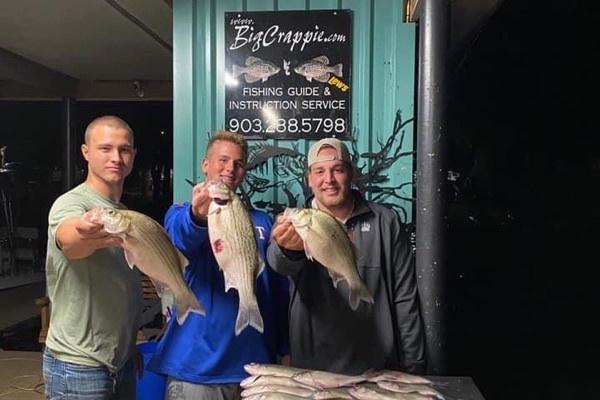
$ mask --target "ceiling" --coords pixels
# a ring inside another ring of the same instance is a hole
[[[49,98],[73,97],[79,99],[172,99],[172,0],[28,0],[0,1],[0,98]]]
[[[0,0],[0,99],[57,99],[69,97],[79,100],[172,100],[172,13],[172,0]],[[451,0],[450,56],[455,59],[474,39],[481,28],[503,0]],[[417,21],[422,1],[414,0],[408,2],[412,19]]]

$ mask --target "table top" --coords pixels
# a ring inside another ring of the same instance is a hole
[[[475,384],[472,378],[468,377],[440,376],[427,376],[427,378],[434,382],[436,389],[445,396],[446,400],[484,400],[483,396]]]
[[[0,351],[0,399],[23,400],[43,400],[42,356],[40,352],[10,351]],[[435,383],[435,388],[445,396],[447,400],[484,400],[483,396],[475,384],[472,378],[468,377],[440,376],[426,376]]]

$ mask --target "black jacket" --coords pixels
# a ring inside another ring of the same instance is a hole
[[[420,316],[414,265],[410,243],[396,214],[386,207],[365,200],[355,191],[355,209],[346,223],[350,236],[357,248],[358,268],[363,281],[373,296],[374,304],[361,303],[356,311],[351,310],[348,301],[348,288],[345,282],[341,283],[335,289],[325,268],[316,261],[309,261],[302,252],[284,251],[272,240],[266,255],[269,265],[277,271],[288,275],[292,278],[290,313],[290,339],[292,366],[350,374],[358,374],[370,369],[392,369],[415,373],[423,373],[425,365],[423,328]]]

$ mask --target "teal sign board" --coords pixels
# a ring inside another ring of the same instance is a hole
[[[239,132],[248,137],[269,138],[307,139],[331,136],[349,137],[351,130],[351,43],[351,10],[314,10],[310,11],[235,12],[225,12],[225,128],[234,132]]]
[[[250,149],[246,178],[240,189],[244,199],[254,207],[276,214],[288,206],[302,206],[310,193],[306,185],[306,154],[311,144],[321,136],[342,137],[350,149],[356,165],[357,174],[354,184],[366,197],[396,209],[403,222],[412,223],[413,195],[415,59],[415,25],[402,23],[403,3],[396,0],[312,0],[308,3],[304,0],[179,0],[173,3],[174,30],[174,201],[190,200],[191,191],[186,179],[196,182],[204,179],[200,167],[209,135],[217,129],[239,130],[248,137]],[[351,42],[307,43],[301,52],[301,41],[291,50],[292,42],[273,43],[265,47],[263,42],[253,53],[251,43],[229,50],[238,34],[250,39],[249,32],[263,32],[263,40],[273,31],[277,15],[284,15],[292,11],[303,18],[282,18],[276,33],[301,31],[344,35],[348,29]],[[277,108],[281,122],[274,123],[263,115],[262,101],[268,100],[323,100],[339,99],[340,103],[311,103],[325,105],[316,115],[299,105],[296,110]],[[314,59],[331,68],[316,79],[307,80],[307,76],[294,70]],[[338,27],[323,20],[315,24],[310,17],[320,15],[349,18]],[[258,58],[272,68],[265,76],[251,70]],[[330,117],[333,122],[317,127],[312,119]],[[251,104],[233,106],[229,101],[259,102],[255,110]],[[342,117],[347,125],[336,131],[335,120]],[[238,79],[239,86],[230,90],[227,81]],[[337,47],[348,44],[348,49],[337,53]],[[349,96],[343,93],[342,85],[348,85]],[[234,26],[250,26],[244,33],[241,27],[236,31]],[[333,87],[333,77],[340,82],[339,87]],[[255,119],[260,119],[260,128],[254,127]],[[325,88],[330,89],[330,96],[325,96]],[[347,100],[342,109],[341,100]],[[269,125],[274,132],[267,132]]]

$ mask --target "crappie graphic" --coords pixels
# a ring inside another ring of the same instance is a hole
[[[288,217],[301,238],[303,239],[305,252],[308,259],[317,261],[325,267],[333,281],[333,285],[337,288],[339,281],[344,280],[349,284],[349,303],[352,310],[357,310],[360,300],[370,303],[374,303],[372,296],[364,285],[357,270],[354,246],[349,238],[345,227],[332,216],[318,209],[306,208],[302,209],[296,208],[287,208],[284,213],[284,217]]]
[[[232,288],[236,288],[239,295],[239,307],[234,334],[239,335],[244,328],[250,325],[262,333],[264,329],[262,317],[259,310],[255,294],[255,285],[256,277],[261,273],[264,266],[258,253],[253,225],[249,214],[238,196],[225,184],[219,181],[208,182],[208,189],[209,195],[212,199],[208,214],[208,228],[211,245],[215,258],[224,275],[225,281],[225,292]]]
[[[149,217],[141,213],[129,210],[121,210],[110,208],[97,209],[92,219],[102,223],[106,232],[119,235],[123,240],[122,248],[124,248],[126,261],[131,268],[135,265],[153,281],[164,307],[176,304],[177,321],[180,325],[184,323],[190,311],[205,316],[205,310],[186,284],[182,275],[182,269],[188,265],[188,260],[174,247],[162,226]]]
[[[337,64],[333,66],[329,66],[329,61],[328,57],[323,55],[302,63],[294,68],[294,72],[305,77],[310,83],[313,79],[322,82],[327,82],[332,74],[342,78],[342,72],[343,64]]]
[[[232,74],[234,78],[236,78],[244,73],[244,78],[247,83],[252,83],[260,80],[265,83],[268,79],[268,78],[278,73],[281,69],[271,62],[252,56],[249,56],[245,62],[246,67],[235,65],[232,66]]]

